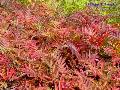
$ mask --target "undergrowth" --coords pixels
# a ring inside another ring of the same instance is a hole
[[[119,90],[120,88],[120,32],[119,28],[111,24],[107,24],[106,21],[110,16],[102,16],[95,13],[91,9],[87,9],[75,12],[70,14],[66,16],[58,15],[55,9],[49,8],[44,2],[31,4],[28,6],[23,5],[13,0],[12,4],[6,5],[3,3],[0,8],[0,89],[3,90]]]

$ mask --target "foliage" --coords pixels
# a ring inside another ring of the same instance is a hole
[[[5,5],[5,3],[2,3],[3,7],[0,7],[0,67],[0,90],[6,89],[11,90],[15,89],[20,90],[28,89],[26,90],[111,90],[115,90],[120,89],[120,35],[120,31],[118,27],[111,25],[106,23],[106,19],[109,19],[109,16],[103,16],[98,14],[91,11],[93,9],[88,9],[72,13],[66,16],[62,16],[56,15],[56,10],[49,8],[45,2],[39,3],[33,3],[27,6],[21,4],[16,1],[12,1],[10,5]],[[64,9],[68,8],[70,1],[66,7],[66,4]],[[72,5],[68,11],[71,10]],[[82,1],[78,1],[77,4]]]
[[[110,0],[98,0],[100,1],[96,0],[17,0],[23,4],[28,5],[33,3],[34,2],[42,3],[42,2],[46,3],[49,7],[55,9],[57,11],[60,11],[58,12],[57,13],[57,14],[59,13],[61,16],[61,14],[64,15],[68,15],[76,11],[82,10],[86,8],[86,7],[91,8],[95,11],[93,12],[96,12],[100,14],[101,15],[107,15],[111,17],[111,19],[110,17],[107,21],[107,23],[111,23],[111,24],[115,23],[119,23],[120,21],[119,14],[120,16],[119,9],[120,11],[119,7],[120,5],[119,0],[112,1]]]
[[[40,3],[43,2],[47,4],[50,8],[54,8],[55,10],[60,11],[56,13],[61,13],[65,15],[67,15],[75,11],[81,10],[85,8],[86,4],[90,1],[88,0],[33,0]],[[19,0],[24,3],[25,3],[29,1],[30,0]]]

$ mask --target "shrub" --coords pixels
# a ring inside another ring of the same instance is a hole
[[[7,10],[8,6],[0,7],[0,40],[0,77],[1,89],[11,89],[9,90],[15,89],[22,90],[26,89],[31,90],[74,90],[100,90],[104,89],[107,90],[111,89],[114,90],[119,89],[120,82],[119,78],[120,78],[119,68],[120,64],[120,40],[119,36],[120,32],[118,28],[106,23],[106,19],[109,17],[102,16],[95,14],[88,10],[84,11],[79,11],[71,14],[65,17],[61,16],[56,17],[54,10],[50,9],[43,3],[38,4],[34,3],[27,7],[16,2],[11,2],[13,3],[8,7],[12,7]]]

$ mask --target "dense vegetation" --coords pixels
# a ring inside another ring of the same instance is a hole
[[[120,88],[120,32],[119,21],[116,22],[115,19],[120,17],[110,16],[110,11],[104,11],[108,13],[104,15],[103,11],[99,11],[101,10],[85,5],[93,1],[81,0],[53,0],[54,2],[50,0],[39,1],[25,0],[0,0],[0,90],[119,90]],[[117,11],[113,7],[113,11]],[[113,22],[108,21],[113,20]],[[116,14],[119,15],[119,13]]]

